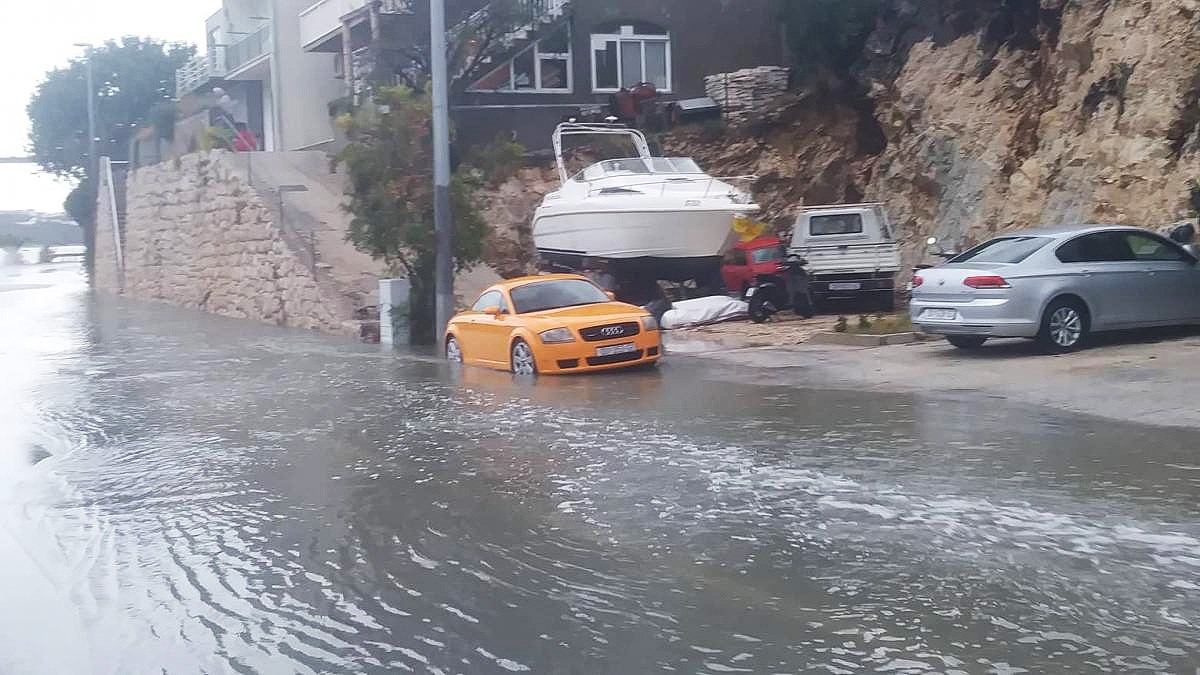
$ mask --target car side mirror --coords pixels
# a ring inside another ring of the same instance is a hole
[[[500,316],[502,312],[501,308],[497,306],[490,306],[483,309],[482,313],[489,316],[496,317]]]
[[[606,291],[605,293],[608,298],[612,301],[616,301],[617,299],[615,292],[611,291]]]

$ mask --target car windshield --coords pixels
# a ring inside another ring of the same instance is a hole
[[[751,253],[752,261],[756,264],[782,261],[785,257],[785,253],[782,247],[774,246],[755,250]]]
[[[514,288],[510,293],[516,313],[522,314],[566,307],[610,302],[610,298],[597,286],[585,280],[567,279],[532,283]]]
[[[972,249],[948,261],[949,263],[980,262],[1010,264],[1020,263],[1051,241],[1048,237],[1025,236],[1023,237],[1004,237],[991,240]]]

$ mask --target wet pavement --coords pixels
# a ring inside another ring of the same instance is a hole
[[[591,673],[992,672],[1193,672],[1200,663],[1200,448],[1194,431],[1160,429],[1050,412],[965,394],[961,399],[828,391],[756,382],[756,370],[675,357],[656,372],[524,382],[483,370],[452,371],[434,359],[172,308],[91,296],[72,266],[0,268],[0,600],[0,672],[142,673],[249,672]]]

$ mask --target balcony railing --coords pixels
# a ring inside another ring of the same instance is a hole
[[[557,20],[565,14],[570,4],[570,0],[515,0],[515,2],[493,2],[474,13],[453,29],[451,33],[462,34],[481,30],[486,24],[500,22],[505,33],[504,42],[510,44],[517,39],[527,37],[528,31],[536,31],[540,26]]]
[[[225,56],[228,72],[232,72],[270,52],[272,48],[271,25],[267,24],[238,41],[231,44],[225,50]]]
[[[212,79],[224,77],[226,73],[224,59],[213,55],[197,55],[176,71],[176,96],[182,96],[192,93],[203,87]]]
[[[367,7],[371,0],[321,0],[299,13],[301,43],[304,48],[310,49],[327,40],[341,29],[343,17],[353,14]],[[381,14],[410,14],[412,0],[381,0],[380,9]]]

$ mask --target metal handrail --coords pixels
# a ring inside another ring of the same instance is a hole
[[[114,163],[108,156],[99,157],[101,175],[106,185],[106,195],[111,219],[117,277],[118,281],[118,290],[123,292],[124,288],[125,266],[123,246],[124,242],[122,227],[116,194],[114,176],[112,168]],[[124,165],[128,162],[119,162]]]

